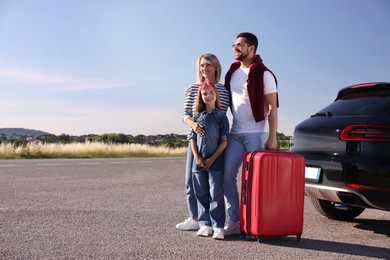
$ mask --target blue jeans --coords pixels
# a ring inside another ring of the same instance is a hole
[[[239,195],[237,183],[237,179],[238,171],[242,163],[244,154],[247,152],[253,151],[264,150],[264,145],[269,135],[269,132],[264,133],[230,134],[228,140],[228,145],[225,151],[224,176],[224,192],[227,206],[227,210],[230,222],[236,222],[240,220],[239,211],[240,213],[239,204]]]
[[[198,214],[197,199],[196,200],[193,184],[193,178],[192,169],[194,158],[191,148],[191,144],[189,143],[187,151],[186,165],[185,174],[185,181],[186,199],[190,218],[198,218]]]
[[[225,221],[225,207],[223,187],[223,171],[207,171],[202,170],[198,171],[193,171],[193,178],[195,193],[198,200],[198,221],[200,226],[210,226],[216,228],[223,228]]]

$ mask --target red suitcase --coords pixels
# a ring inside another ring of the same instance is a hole
[[[277,151],[256,151],[246,153],[243,159],[242,172],[241,200],[240,207],[240,229],[243,236],[256,236],[259,242],[263,242],[263,238],[267,236],[277,236],[296,235],[299,242],[303,229],[304,197],[305,173],[305,160],[303,156],[287,152]]]

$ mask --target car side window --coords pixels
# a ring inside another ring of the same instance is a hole
[[[337,100],[333,103],[323,109],[319,111],[319,113],[330,112],[333,116],[354,115],[373,115],[386,113],[390,113],[390,97],[376,97],[374,98],[363,98],[344,100]]]

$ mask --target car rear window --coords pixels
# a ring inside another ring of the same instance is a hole
[[[317,114],[322,114],[329,113],[333,116],[358,115],[376,115],[386,113],[390,113],[390,97],[366,97],[368,98],[363,98],[344,100],[337,100],[328,106],[319,111]]]
[[[369,87],[363,87],[368,85],[366,84],[353,86],[340,90],[336,98],[336,100],[341,99],[352,99],[366,97],[389,97],[390,95],[390,84],[386,83],[384,84],[367,84],[370,85],[374,85]]]

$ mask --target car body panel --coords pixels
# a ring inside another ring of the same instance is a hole
[[[383,210],[390,210],[390,83],[369,83],[351,86],[340,90],[335,101],[331,104],[296,126],[294,133],[294,141],[290,151],[304,156],[308,167],[318,168],[320,173],[318,180],[306,179],[306,195],[315,198],[340,203],[357,207],[372,208]],[[351,125],[353,130],[356,125],[358,130],[349,134],[345,140],[340,139],[340,134]]]

